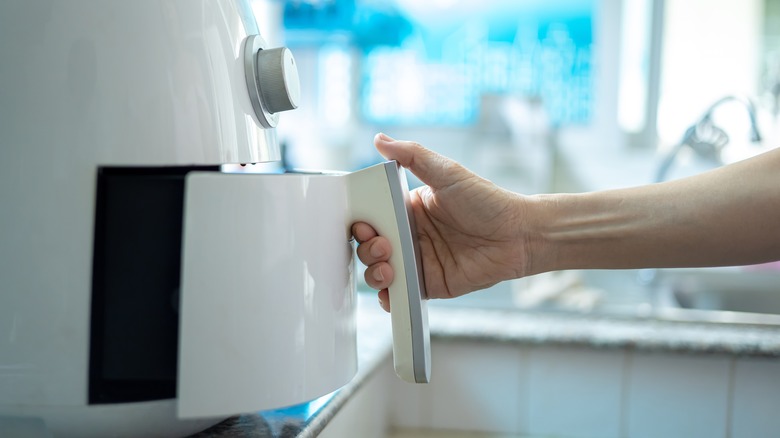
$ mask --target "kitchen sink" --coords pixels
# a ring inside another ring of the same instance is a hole
[[[659,317],[667,318],[721,322],[780,325],[780,270],[771,269],[729,267],[723,268],[675,269],[659,270],[655,282],[657,287],[655,305]]]
[[[643,270],[590,270],[548,273],[496,285],[487,290],[450,300],[436,300],[430,304],[436,306],[492,308],[561,313],[582,314],[687,322],[763,325],[780,327],[780,269],[765,267],[711,268]]]

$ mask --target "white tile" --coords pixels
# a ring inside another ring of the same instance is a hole
[[[723,438],[727,436],[729,380],[731,358],[707,355],[683,355],[636,353],[630,360],[626,405],[624,409],[627,435],[631,438],[689,438],[694,437]]]
[[[520,414],[521,378],[525,373],[524,350],[515,345],[471,342],[442,342],[434,345],[432,349],[432,376],[430,385],[430,399],[425,401],[430,407],[430,423],[424,426],[428,428],[473,431],[485,431],[505,433],[518,433],[521,424],[526,420]]]
[[[734,375],[734,380],[732,406],[732,438],[751,438],[776,437],[780,436],[780,359],[767,359],[751,358],[737,360]]]
[[[328,424],[319,435],[320,438],[358,437],[365,438],[386,438],[389,428],[387,415],[388,407],[387,389],[389,377],[385,370],[378,370],[356,392]]]
[[[410,429],[430,428],[432,392],[431,384],[414,384],[403,381],[394,373],[392,359],[387,364],[387,372],[390,376],[388,392],[390,400],[388,418],[391,427]],[[431,377],[437,379],[434,368]],[[434,352],[436,347],[432,346]]]
[[[599,350],[578,348],[550,347],[538,347],[530,351],[529,402],[529,433],[536,435],[564,436],[574,438],[618,438],[620,434],[621,389],[623,381],[624,364],[626,354],[621,350]]]
[[[441,430],[425,429],[400,429],[391,431],[387,438],[534,438],[527,435],[522,435],[488,432],[466,431]]]

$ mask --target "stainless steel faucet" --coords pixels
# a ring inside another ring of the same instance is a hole
[[[718,100],[711,105],[699,120],[686,130],[680,142],[673,147],[660,164],[656,173],[654,182],[663,182],[667,177],[670,169],[680,152],[687,147],[693,150],[699,157],[719,165],[723,164],[721,155],[722,151],[729,141],[729,135],[712,121],[713,112],[722,105],[729,102],[737,102],[743,105],[747,111],[750,122],[751,132],[751,141],[757,143],[762,140],[757,125],[755,108],[751,100],[745,97],[729,95]]]
[[[723,164],[721,152],[729,144],[729,137],[725,130],[715,124],[712,119],[715,110],[724,104],[731,102],[738,102],[746,109],[750,123],[750,138],[753,143],[758,143],[762,140],[757,124],[755,107],[751,100],[745,97],[729,95],[715,101],[704,113],[699,120],[687,129],[681,139],[663,159],[657,170],[654,182],[662,182],[666,180],[670,169],[681,151],[686,148],[690,148],[697,156],[719,166]],[[640,284],[649,285],[653,284],[658,274],[658,269],[653,268],[639,269],[637,279]]]

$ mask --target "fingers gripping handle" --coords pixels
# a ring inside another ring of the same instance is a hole
[[[392,326],[394,368],[399,377],[406,381],[414,383],[427,383],[430,378],[430,346],[425,293],[420,258],[406,177],[403,169],[393,160],[348,175],[350,200],[353,222],[361,221],[372,225],[377,232],[389,240],[393,249],[389,262],[394,271],[394,279],[389,288]]]

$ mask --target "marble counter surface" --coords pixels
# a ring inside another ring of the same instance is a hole
[[[508,309],[480,309],[450,306],[439,306],[434,303],[429,308],[429,319],[432,339],[435,343],[468,340],[513,343],[520,345],[571,346],[675,352],[697,354],[731,354],[743,356],[780,357],[780,326],[763,326],[685,322],[654,319],[574,314],[546,313]],[[358,373],[352,381],[339,390],[308,403],[283,409],[246,414],[231,418],[190,438],[225,438],[252,437],[275,438],[299,437],[303,438],[317,436],[346,403],[386,361],[391,361],[392,342],[389,316],[379,309],[373,294],[360,294],[358,317]]]
[[[528,311],[487,309],[437,308],[432,306],[429,314],[432,338],[442,341],[470,339],[537,345],[573,345],[597,348],[627,348],[652,351],[729,354],[748,356],[780,357],[780,326],[694,322],[665,320],[654,318],[624,317],[569,313],[547,313]]]

